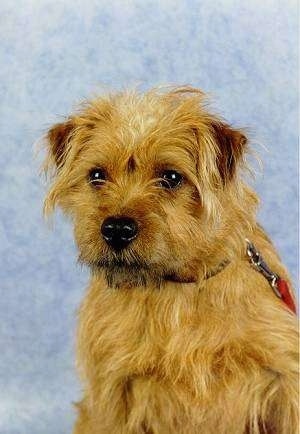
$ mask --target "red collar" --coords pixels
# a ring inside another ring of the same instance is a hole
[[[251,263],[257,271],[259,271],[268,281],[272,289],[276,296],[282,300],[288,307],[292,312],[296,314],[296,306],[287,282],[278,275],[271,270],[263,259],[260,253],[256,248],[253,243],[246,239],[247,245],[247,254],[249,258]]]

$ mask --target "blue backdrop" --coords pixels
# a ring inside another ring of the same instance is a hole
[[[114,89],[139,84],[144,88],[163,83],[188,84],[200,87],[213,95],[214,105],[230,122],[250,128],[255,139],[268,148],[259,150],[264,166],[264,175],[258,175],[255,187],[262,197],[260,220],[271,235],[295,280],[297,261],[297,46],[297,0],[251,0],[247,1],[227,0],[111,0],[8,0],[0,4],[0,38],[1,42],[0,79],[1,112],[0,119],[0,246],[1,258],[0,273],[1,285],[0,308],[0,434],[70,434],[74,414],[71,401],[78,398],[80,390],[74,371],[74,333],[76,313],[87,279],[87,272],[76,265],[76,255],[70,226],[58,215],[52,232],[47,226],[40,215],[45,187],[38,175],[38,161],[33,158],[33,145],[50,124],[69,112],[83,98],[102,91],[103,87]]]

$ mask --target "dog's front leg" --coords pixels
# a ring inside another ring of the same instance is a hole
[[[298,382],[295,375],[290,377],[282,375],[276,381],[274,387],[274,394],[271,402],[269,416],[269,420],[266,426],[270,426],[270,434],[299,434],[299,421],[298,398]]]
[[[73,434],[92,434],[92,429],[89,412],[86,404],[85,400],[80,401],[82,402],[76,403],[76,406],[78,414],[76,422],[74,427]]]
[[[111,402],[110,405],[105,406],[106,410],[103,408],[98,408],[94,405],[92,405],[89,399],[84,398],[82,401],[76,404],[78,414],[76,422],[74,427],[73,434],[132,434],[126,427],[126,416],[125,412],[126,410],[123,399],[117,402]],[[109,406],[112,410],[109,411]]]
[[[268,428],[265,432],[273,434],[299,434],[299,386],[298,363],[298,334],[296,317],[292,314],[287,312],[282,306],[278,305],[277,311],[273,306],[269,308],[264,307],[264,312],[259,317],[256,324],[254,344],[253,349],[253,355],[259,347],[258,355],[262,361],[264,359],[263,366],[265,370],[265,375],[269,377],[270,373],[273,378],[265,389],[260,403],[261,413],[265,416],[263,419]],[[264,384],[264,377],[260,383]]]

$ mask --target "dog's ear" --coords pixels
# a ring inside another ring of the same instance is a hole
[[[54,209],[62,190],[62,184],[57,188],[58,183],[66,178],[63,176],[57,176],[62,174],[63,170],[66,166],[66,162],[71,150],[71,143],[75,129],[75,123],[73,119],[69,118],[64,122],[56,124],[50,128],[45,138],[46,138],[47,155],[43,165],[43,169],[46,175],[53,179],[54,181],[46,197],[44,204],[44,214],[49,215]]]
[[[217,166],[222,180],[224,184],[231,180],[235,175],[238,163],[242,161],[245,150],[246,149],[247,139],[243,132],[237,129],[232,128],[227,124],[220,121],[216,121],[211,123],[211,129],[217,148],[216,147],[217,155]]]
[[[56,168],[63,166],[67,155],[71,138],[73,133],[75,129],[75,122],[71,119],[69,119],[65,122],[56,124],[52,127],[50,129],[47,134],[47,141],[49,156],[49,158]]]

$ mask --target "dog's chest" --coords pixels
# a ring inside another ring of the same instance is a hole
[[[126,293],[91,291],[82,307],[80,325],[81,359],[85,359],[88,376],[95,389],[91,392],[99,402],[108,404],[113,400],[128,423],[137,424],[142,434],[141,427],[157,421],[166,421],[166,426],[160,426],[158,432],[180,432],[178,425],[189,429],[181,432],[194,434],[193,428],[207,423],[217,431],[215,424],[220,418],[224,418],[224,406],[233,409],[241,403],[240,396],[250,392],[255,396],[257,384],[272,384],[274,374],[270,371],[264,371],[259,362],[259,355],[250,352],[251,340],[245,345],[245,332],[243,323],[236,314],[230,317],[230,311],[223,315],[198,304],[196,300],[183,294],[176,296],[172,293],[158,294],[154,297],[145,291]],[[240,411],[240,426],[244,425],[249,409],[242,405]],[[235,414],[228,414],[228,424],[237,421]],[[135,414],[139,414],[139,421],[134,420]],[[226,432],[239,432],[234,428]],[[158,408],[164,415],[156,414]],[[167,419],[171,413],[172,420]]]
[[[92,290],[88,296],[82,308],[81,313],[84,320],[80,322],[80,332],[83,336],[89,362],[97,365],[97,369],[101,374],[103,381],[109,381],[112,375],[125,383],[128,379],[145,377],[157,380],[175,380],[188,388],[190,383],[195,382],[195,377],[200,378],[204,385],[208,383],[208,379],[214,378],[222,368],[224,359],[223,348],[232,337],[230,328],[226,323],[226,315],[223,322],[213,317],[209,318],[207,313],[203,321],[203,312],[191,294],[160,293],[154,295],[150,292],[143,291],[122,293],[104,291],[99,293]]]

